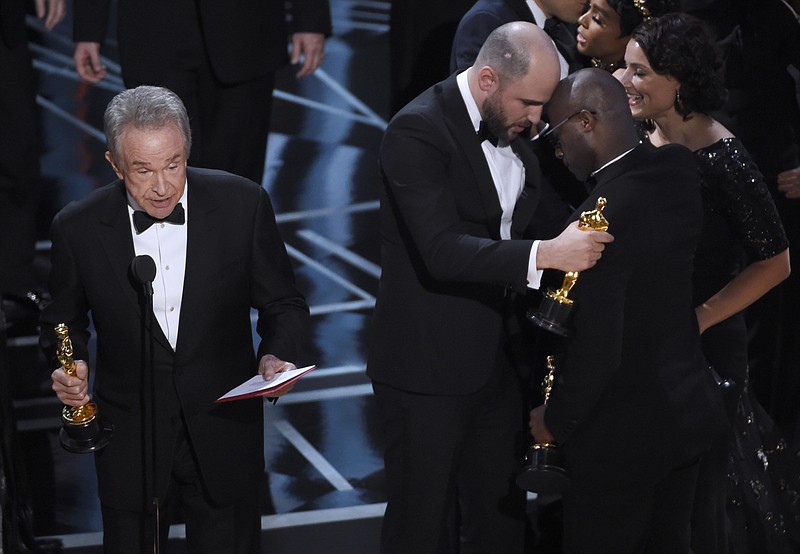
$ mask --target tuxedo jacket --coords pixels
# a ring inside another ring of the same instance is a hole
[[[459,23],[452,45],[450,68],[451,72],[464,70],[473,64],[482,45],[491,32],[504,24],[516,21],[524,21],[537,24],[525,0],[478,0],[463,17]],[[559,21],[560,28],[559,40],[554,40],[559,51],[565,59],[571,72],[586,66],[586,58],[578,53],[576,39],[577,25]]]
[[[183,419],[205,483],[213,500],[225,505],[256,485],[263,471],[263,419],[261,398],[217,404],[213,401],[257,372],[251,321],[251,306],[258,311],[258,358],[267,353],[299,364],[308,318],[307,304],[295,287],[293,273],[266,191],[254,183],[222,171],[187,169],[187,246],[185,275],[177,345],[173,351],[158,323],[153,323],[155,372],[156,492],[165,498],[175,439]],[[142,394],[141,339],[141,299],[129,268],[135,255],[124,184],[118,180],[65,207],[54,219],[52,230],[52,266],[49,285],[53,300],[42,314],[42,344],[47,355],[55,355],[54,325],[67,323],[77,359],[89,360],[89,314],[96,330],[96,363],[90,369],[94,378],[93,398],[103,416],[115,426],[111,443],[95,455],[101,502],[120,509],[135,510],[142,508],[142,458],[150,455],[150,437],[142,448],[143,398],[147,409],[154,398]]]
[[[117,33],[122,71],[126,82],[158,84],[165,81],[164,75],[155,75],[153,60],[158,60],[166,52],[173,52],[183,39],[175,29],[189,28],[202,33],[210,63],[215,75],[224,83],[239,83],[273,72],[287,63],[287,34],[297,32],[332,33],[328,0],[293,0],[290,4],[291,23],[287,23],[287,11],[282,0],[237,0],[232,2],[215,0],[119,0],[117,7]],[[112,0],[80,0],[75,3],[73,39],[77,41],[104,42]],[[175,21],[188,17],[186,1],[195,3],[199,29],[193,26],[175,25]]]
[[[575,215],[595,208],[597,197],[606,197],[604,213],[615,241],[607,245],[597,266],[581,273],[569,296],[574,299],[573,320],[574,333],[556,370],[557,381],[546,408],[545,423],[564,450],[568,469],[576,486],[609,489],[655,481],[669,469],[696,460],[725,425],[720,393],[703,357],[692,295],[693,254],[701,229],[703,213],[699,177],[691,151],[675,144],[656,149],[647,142],[597,174],[597,185]]]
[[[525,142],[517,138],[512,146],[525,165],[525,187],[513,213],[512,240],[500,240],[501,207],[490,171],[454,75],[428,89],[394,116],[385,132],[380,151],[380,165],[383,181],[380,215],[382,273],[372,329],[367,372],[372,379],[404,390],[430,394],[469,394],[484,385],[492,374],[502,350],[503,320],[511,289],[524,294],[532,238],[549,238],[559,231],[569,213],[552,190],[540,180],[538,163]]]
[[[17,0],[0,0],[0,40],[3,44],[1,46],[7,49],[11,49],[23,43],[27,35],[27,28],[25,24],[26,6],[25,2]]]

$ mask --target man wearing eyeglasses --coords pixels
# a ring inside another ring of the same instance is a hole
[[[524,144],[559,79],[558,57],[547,35],[531,23],[515,22],[497,28],[486,41],[472,67],[431,87],[399,112],[389,124],[381,146],[380,163],[384,186],[381,199],[382,273],[371,338],[368,371],[385,419],[385,462],[388,502],[382,532],[382,553],[437,553],[454,551],[471,552],[522,552],[524,539],[524,494],[514,485],[513,474],[519,466],[525,445],[523,396],[511,351],[515,337],[508,324],[516,318],[515,299],[538,286],[542,268],[582,271],[594,266],[611,237],[608,233],[579,231],[574,223],[561,234],[568,211],[540,178],[537,160]]]
[[[692,299],[693,254],[703,222],[699,178],[691,151],[676,144],[658,148],[638,140],[624,90],[610,74],[598,69],[585,69],[568,76],[556,89],[548,107],[555,123],[549,130],[557,155],[579,180],[595,180],[590,196],[573,217],[594,208],[599,197],[607,199],[603,213],[615,238],[596,267],[580,275],[569,294],[574,302],[573,332],[548,403],[531,411],[530,428],[537,443],[559,443],[572,484],[564,499],[564,553],[689,553],[689,521],[699,460],[725,424],[720,393],[701,351],[699,332]]]

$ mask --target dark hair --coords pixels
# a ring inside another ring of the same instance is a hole
[[[653,70],[659,74],[668,75],[678,80],[681,85],[675,104],[676,111],[685,117],[693,112],[708,113],[719,108],[724,104],[727,93],[724,84],[723,65],[714,38],[706,25],[694,17],[686,14],[674,13],[651,19],[633,31],[631,38],[637,42],[646,56]]]
[[[635,28],[645,20],[641,9],[635,6],[633,0],[608,0],[608,5],[620,16],[620,37],[630,36]],[[643,3],[651,17],[658,17],[667,13],[674,12],[679,10],[679,4],[678,0],[647,0]]]

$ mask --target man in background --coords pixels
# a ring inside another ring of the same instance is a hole
[[[41,187],[40,178],[40,115],[36,103],[36,85],[27,38],[28,30],[25,20],[27,0],[0,0],[0,73],[3,77],[3,84],[0,88],[0,265],[0,294],[10,327],[19,319],[36,318],[38,314],[34,292],[41,288],[36,285],[33,267],[36,237],[36,214]],[[34,4],[37,16],[50,31],[63,19],[65,11],[64,0],[36,0]]]
[[[300,64],[297,75],[301,77],[313,73],[323,62],[325,37],[332,32],[328,0],[239,0],[233,3],[210,0],[120,0],[117,5],[117,32],[123,80],[128,88],[144,85],[159,85],[174,91],[182,100],[189,114],[194,143],[190,165],[225,170],[261,183],[269,131],[275,72],[289,61],[286,46],[290,44],[292,64]],[[107,72],[100,59],[100,47],[106,38],[112,0],[79,0],[75,4],[73,39],[76,43],[74,58],[79,75],[90,82],[99,82]]]

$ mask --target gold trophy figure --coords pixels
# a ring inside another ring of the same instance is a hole
[[[65,405],[62,410],[62,428],[60,432],[60,441],[64,449],[74,453],[85,453],[100,450],[110,442],[113,426],[99,420],[99,412],[96,403],[90,400],[86,404],[76,407]],[[75,376],[77,369],[77,364],[74,359],[74,355],[72,343],[68,333],[68,327],[62,322],[55,327],[57,338],[56,357],[68,375]]]
[[[526,316],[538,326],[563,336],[569,336],[568,321],[575,301],[567,296],[579,277],[579,272],[566,272],[560,289],[547,291],[537,311],[530,310]],[[586,231],[607,231],[609,225],[602,212],[607,203],[605,197],[599,197],[596,202],[596,209],[582,212],[579,220],[578,229]]]
[[[555,443],[534,443],[528,450],[525,459],[525,463],[518,473],[515,481],[519,487],[525,490],[543,495],[561,494],[570,484],[570,479],[563,465],[561,452]],[[542,384],[545,406],[548,402],[555,380],[555,373],[554,356],[547,356],[547,363],[548,373]]]

